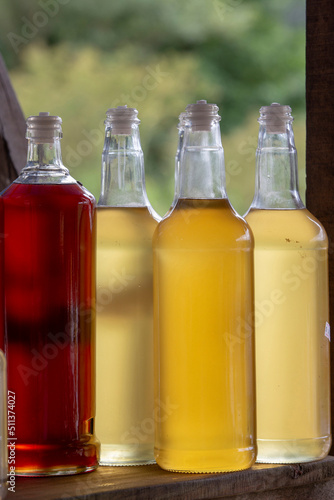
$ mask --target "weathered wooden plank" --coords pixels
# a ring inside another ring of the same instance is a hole
[[[184,474],[172,473],[161,470],[158,466],[120,467],[101,467],[93,473],[78,476],[42,478],[16,478],[15,500],[43,500],[68,499],[72,498],[84,500],[108,499],[117,500],[125,499],[148,500],[158,500],[177,499],[181,500],[237,498],[245,500],[261,493],[263,499],[268,492],[275,492],[279,495],[281,490],[294,490],[297,495],[297,488],[303,488],[303,492],[314,489],[314,485],[334,480],[334,457],[328,457],[322,461],[297,465],[274,466],[270,465],[256,465],[250,470],[224,474]],[[308,498],[308,497],[291,496],[291,498]]]
[[[3,59],[0,54],[0,191],[16,178],[18,174],[24,166],[26,162],[27,144],[25,137],[25,132],[26,126],[24,117],[8,75]]]
[[[334,315],[334,166],[333,162],[334,140],[333,123],[334,109],[334,0],[307,0],[306,64],[306,96],[307,118],[307,163],[306,167],[307,179],[307,189],[306,193],[307,207],[324,224],[330,240],[329,266],[330,308],[330,315],[333,322]],[[334,343],[331,342],[331,393],[332,408],[334,408]],[[332,435],[334,427],[334,419],[332,419]],[[333,446],[330,453],[334,453]]]
[[[334,480],[332,481],[328,481],[321,483],[305,486],[304,487],[288,488],[257,493],[253,493],[239,496],[229,497],[224,497],[224,500],[330,500],[334,498]],[[220,500],[219,498],[214,500]]]

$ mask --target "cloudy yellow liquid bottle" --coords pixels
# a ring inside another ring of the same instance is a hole
[[[102,188],[97,210],[97,298],[96,302],[97,336],[97,406],[96,431],[101,442],[100,465],[135,465],[153,463],[154,416],[153,409],[153,278],[152,237],[157,224],[157,218],[147,199],[145,187],[143,157],[140,143],[137,114],[136,110],[122,106],[107,111],[106,134],[102,165]]]
[[[253,239],[247,223],[235,213],[226,196],[224,184],[224,161],[220,135],[218,108],[203,101],[187,107],[184,147],[181,154],[179,196],[171,213],[159,224],[154,236],[154,311],[156,431],[155,436],[155,459],[163,469],[185,472],[220,472],[246,469],[254,463],[256,453],[255,430],[253,315]]]
[[[322,225],[304,206],[298,193],[297,174],[297,161],[292,128],[291,109],[287,106],[273,105],[261,108],[259,143],[257,153],[257,176],[255,197],[246,218],[252,229],[255,241],[255,305],[258,461],[279,463],[302,462],[320,459],[327,455],[331,444],[330,427],[329,359],[328,288],[327,254],[328,246],[327,236]]]

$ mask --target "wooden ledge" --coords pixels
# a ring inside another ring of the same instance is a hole
[[[43,478],[16,478],[15,500],[54,500],[58,499],[105,500],[111,499],[116,500],[165,500],[169,499],[188,500],[203,499],[248,500],[292,500],[321,499],[334,498],[334,457],[330,456],[318,462],[290,465],[255,465],[252,469],[233,473],[219,474],[187,474],[171,473],[161,470],[157,465],[126,467],[100,467],[95,472],[81,475]],[[7,497],[11,495],[9,491]]]

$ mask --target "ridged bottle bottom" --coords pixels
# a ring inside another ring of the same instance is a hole
[[[250,468],[255,463],[256,455],[256,447],[249,447],[251,448],[224,450],[167,450],[155,449],[155,456],[157,464],[163,469],[170,471],[185,473],[220,473],[238,471]]]
[[[104,466],[127,466],[146,465],[155,464],[152,445],[121,444],[117,445],[111,444],[101,444],[101,449],[99,465]]]
[[[277,440],[257,439],[258,450],[257,461],[259,463],[275,463],[279,464],[290,463],[297,463],[314,461],[319,460],[327,456],[331,446],[331,435],[308,439],[284,440]]]
[[[100,445],[94,436],[89,436],[86,442],[79,442],[69,445],[62,445],[17,444],[15,448],[15,475],[32,477],[37,476],[54,476],[79,474],[92,471],[96,469],[98,465],[99,451]]]

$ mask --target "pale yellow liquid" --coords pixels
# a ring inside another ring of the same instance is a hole
[[[306,209],[296,210],[254,210],[250,211],[246,218],[252,229],[255,241],[255,309],[256,353],[258,461],[273,463],[303,462],[322,458],[327,455],[331,444],[330,429],[329,356],[329,341],[325,336],[325,328],[328,317],[327,238],[323,227]]]
[[[245,222],[233,212],[227,200],[184,200],[180,199],[170,216],[159,224],[154,236],[155,382],[156,420],[155,459],[163,469],[190,472],[211,472],[239,470],[250,467],[255,462],[256,448],[255,436],[254,365],[253,334],[252,319],[247,326],[244,320],[252,312],[253,300],[253,246],[252,237]]]
[[[100,465],[134,465],[153,462],[154,421],[153,404],[153,354],[152,237],[157,223],[146,208],[120,208],[98,207],[97,212],[97,384],[97,401],[96,432],[101,444]]]

